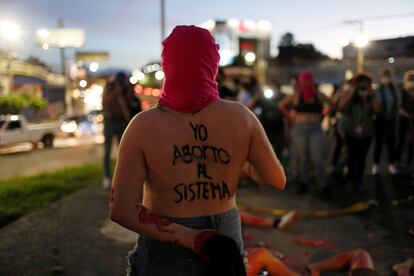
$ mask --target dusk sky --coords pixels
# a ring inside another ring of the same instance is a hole
[[[289,31],[295,35],[296,41],[306,43],[314,43],[318,49],[333,57],[341,58],[341,40],[354,38],[358,31],[356,27],[343,24],[342,21],[357,18],[411,13],[411,16],[378,20],[367,20],[364,25],[367,36],[371,39],[389,38],[414,35],[414,0],[291,0],[287,1],[273,0],[211,0],[207,1],[189,0],[166,0],[167,35],[175,25],[186,24],[198,25],[209,19],[226,19],[230,18],[247,19],[268,19],[273,25],[272,42],[276,46],[282,33]],[[19,25],[24,33],[15,46],[20,58],[25,58],[29,55],[37,56],[49,64],[57,67],[59,63],[59,54],[57,49],[43,50],[35,46],[35,31],[40,28],[55,28],[59,18],[63,18],[67,27],[84,29],[86,33],[86,42],[82,50],[110,51],[110,60],[101,65],[105,67],[120,67],[128,69],[135,69],[150,61],[160,59],[160,9],[158,0],[14,0],[0,0],[0,21],[9,20]],[[68,51],[68,58],[73,60],[74,49]],[[0,49],[4,48],[4,44],[0,41]]]

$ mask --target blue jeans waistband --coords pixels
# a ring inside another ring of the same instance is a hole
[[[239,247],[242,253],[243,251],[243,243],[242,239],[241,230],[240,214],[238,209],[234,208],[226,212],[217,214],[195,217],[184,218],[164,217],[175,223],[179,224],[195,229],[215,229],[222,234],[230,237],[235,240]],[[177,250],[177,246],[173,244],[158,241],[142,236],[138,239],[138,244],[144,242],[145,238],[145,243],[147,247],[150,251],[161,251],[167,254],[172,251],[174,255],[179,251],[183,251],[183,255],[189,255],[184,252],[188,250]],[[190,250],[190,256],[194,253]],[[180,247],[180,249],[186,249],[181,247]]]
[[[141,235],[139,238],[135,247],[129,254],[128,260],[129,262],[129,275],[152,275],[149,271],[158,271],[153,275],[164,275],[167,273],[173,273],[170,275],[200,275],[194,272],[205,268],[205,263],[198,255],[191,250],[187,248],[170,243],[162,242],[145,237]],[[240,249],[240,254],[243,254],[243,244],[241,230],[240,214],[238,209],[234,208],[226,212],[218,214],[197,217],[185,218],[179,218],[165,217],[176,223],[195,229],[217,229],[220,233],[229,237],[235,240]],[[186,268],[183,270],[176,268],[182,266]]]

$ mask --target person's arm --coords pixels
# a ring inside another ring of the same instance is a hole
[[[283,98],[283,99],[278,102],[278,107],[280,111],[285,117],[289,117],[289,112],[287,108],[288,105],[294,101],[294,95],[290,96],[288,96]]]
[[[338,102],[338,110],[341,111],[346,111],[353,96],[354,96],[355,90],[351,90],[353,91],[343,92],[341,95]]]
[[[379,95],[378,91],[370,90],[368,96],[367,94],[367,99],[371,102],[371,106],[374,113],[379,113],[381,110],[381,104],[379,100]]]
[[[251,110],[252,110],[256,107],[257,103],[262,97],[263,93],[262,95],[261,91],[257,91],[253,97],[249,100],[246,106]]]
[[[318,92],[318,96],[321,102],[322,101],[323,103],[327,103],[327,104],[332,107],[334,106],[334,102],[332,98],[327,97],[326,95],[321,92],[318,91],[317,94]]]
[[[375,113],[379,113],[381,108],[379,101],[374,98],[372,98],[371,101],[372,108],[374,112]]]
[[[258,182],[263,184],[283,190],[286,184],[286,177],[283,168],[272,147],[262,126],[256,117],[251,113],[252,126],[252,130],[247,161],[252,165],[255,170],[250,171],[255,173],[250,175],[251,177],[258,176]]]
[[[195,230],[172,222],[164,218],[149,210],[141,204],[141,199],[143,191],[143,184],[147,176],[147,171],[145,159],[143,151],[139,144],[140,131],[138,131],[139,118],[135,117],[124,133],[120,145],[118,157],[113,180],[110,201],[110,216],[111,220],[135,232],[155,240],[177,244],[191,249],[195,251],[200,248],[199,244],[205,240],[206,234],[200,235],[201,232],[205,233],[206,231]]]
[[[117,98],[122,92],[122,91],[121,87],[118,86],[113,89],[112,88],[110,84],[107,84],[105,87],[102,97],[102,101],[104,105],[111,102]]]
[[[243,167],[243,173],[248,176],[255,182],[260,185],[264,185],[264,181],[252,164],[248,163],[250,162],[245,162],[244,166]]]

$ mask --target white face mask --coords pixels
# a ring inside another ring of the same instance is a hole
[[[392,80],[388,77],[382,77],[381,79],[381,83],[384,84],[389,84],[391,81]]]
[[[344,84],[342,89],[343,89],[344,92],[350,92],[352,90],[352,86],[350,84],[346,83],[347,84]]]

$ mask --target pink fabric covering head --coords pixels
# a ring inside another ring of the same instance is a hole
[[[299,76],[299,88],[300,94],[303,98],[305,101],[309,101],[313,99],[316,95],[316,89],[314,77],[313,73],[309,71],[303,71]]]
[[[218,50],[219,48],[213,37],[208,30],[194,26],[176,26],[171,34],[163,41],[162,62],[162,66],[165,76],[160,100],[159,104],[167,106],[180,112],[187,113],[198,111],[219,98],[216,78],[218,71],[219,55]]]

